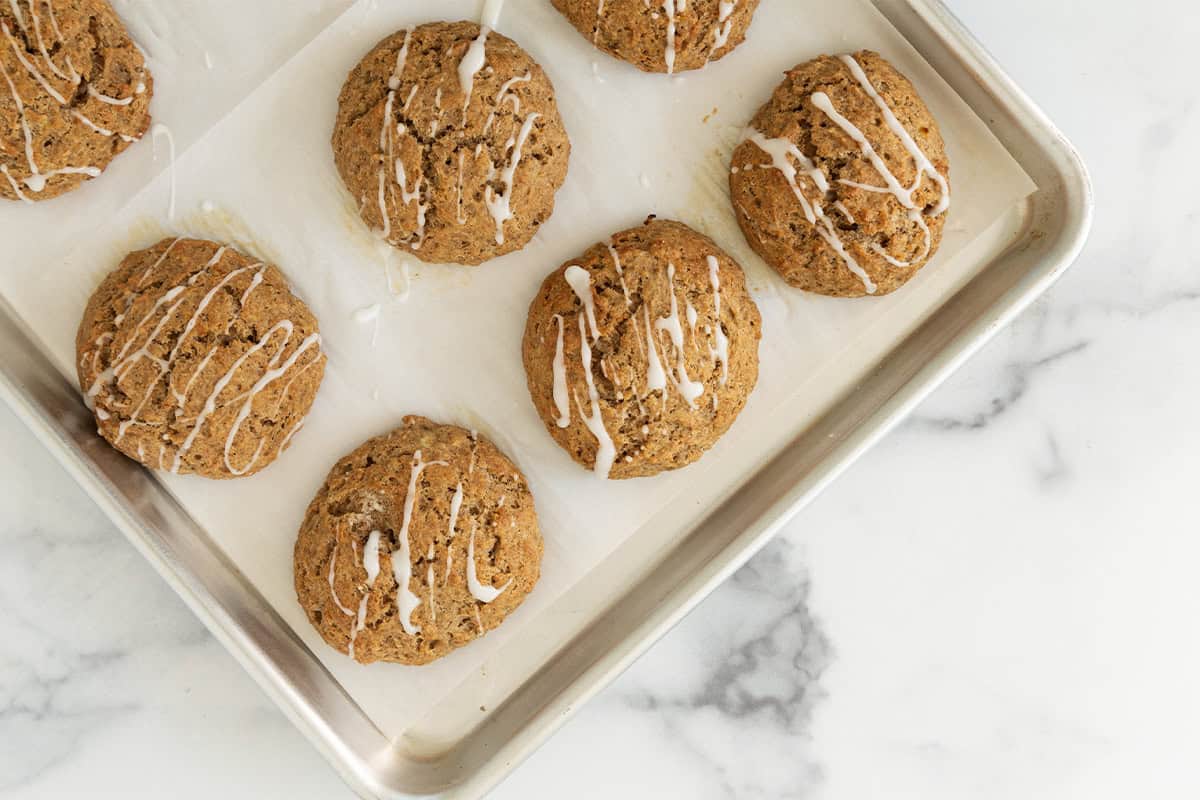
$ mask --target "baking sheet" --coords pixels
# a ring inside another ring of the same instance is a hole
[[[330,359],[326,380],[305,429],[282,460],[253,478],[215,484],[194,477],[164,476],[164,482],[307,643],[386,735],[398,736],[465,680],[485,672],[488,660],[521,629],[537,630],[540,614],[624,540],[649,523],[682,532],[711,502],[740,482],[765,453],[825,407],[978,267],[960,257],[965,246],[1035,187],[981,123],[865,0],[838,3],[836,12],[809,0],[769,0],[761,6],[745,46],[703,72],[674,77],[648,76],[596,52],[542,0],[508,0],[497,28],[525,45],[552,77],[573,147],[571,170],[554,215],[527,249],[478,268],[427,266],[383,250],[361,224],[333,169],[328,143],[337,92],[347,71],[376,40],[398,28],[435,18],[479,17],[478,1],[382,4],[361,0],[245,99],[58,264],[32,258],[2,271],[0,288],[46,343],[65,373],[72,374],[74,328],[88,293],[124,253],[174,231],[231,239],[280,265],[319,316]],[[677,473],[634,482],[603,483],[578,467],[550,441],[528,400],[519,355],[525,310],[543,275],[594,241],[639,222],[648,212],[681,219],[709,233],[744,265],[765,321],[760,384],[735,427],[701,462]],[[542,581],[521,609],[497,632],[429,667],[358,666],[321,643],[294,600],[290,551],[302,512],[333,461],[363,439],[394,426],[405,412],[476,427],[512,455],[531,480],[547,545]],[[789,66],[820,52],[878,49],[912,78],[941,122],[951,159],[955,202],[939,257],[896,296],[846,302],[789,291],[744,245],[725,191],[728,158],[742,127]],[[177,187],[177,219],[166,219],[171,181]],[[379,319],[362,321],[356,310],[380,304]],[[7,226],[23,209],[4,209]]]

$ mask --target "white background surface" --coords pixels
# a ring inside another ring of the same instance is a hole
[[[1194,248],[1200,205],[1189,188],[1200,174],[1192,153],[1200,125],[1187,54],[1200,29],[1190,2],[1159,2],[1153,14],[1112,1],[1081,5],[1061,0],[953,0],[952,5],[1084,152],[1100,196],[1096,232],[1082,261],[1047,298],[991,346],[797,520],[784,535],[589,706],[496,792],[496,797],[736,797],[1105,798],[1194,796],[1199,792],[1200,648],[1193,634],[1200,603],[1192,578],[1200,528],[1192,500],[1200,365],[1193,354],[1200,287]],[[122,796],[347,797],[336,777],[6,410],[0,414],[0,797]]]

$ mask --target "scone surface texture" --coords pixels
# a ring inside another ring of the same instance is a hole
[[[326,365],[317,323],[311,311],[291,290],[279,268],[258,261],[231,247],[203,239],[165,239],[148,248],[132,252],[105,278],[87,303],[76,337],[77,371],[81,389],[95,416],[99,432],[120,452],[150,467],[178,473],[193,473],[210,478],[233,478],[258,472],[277,458],[299,430],[317,392]]]
[[[615,234],[609,242],[597,244],[548,275],[531,304],[523,340],[522,354],[531,398],[549,433],[573,459],[602,477],[619,479],[649,476],[695,462],[727,431],[744,406],[757,381],[761,316],[747,289],[742,268],[711,240],[680,222],[650,219],[644,225]]]
[[[143,136],[150,126],[149,104],[153,93],[153,82],[142,55],[107,0],[14,0],[0,6],[0,131],[0,197],[30,203],[56,197],[101,174],[116,155]]]
[[[350,73],[340,93],[332,144],[336,167],[366,225],[392,245],[431,263],[449,262],[474,265],[524,247],[553,211],[555,194],[565,179],[571,147],[555,102],[553,86],[544,71],[515,41],[465,21],[432,23],[398,31],[379,42]]]
[[[700,69],[730,53],[745,40],[758,0],[627,0],[553,0],[554,5],[586,39],[603,52],[630,63],[645,72],[676,73]]]
[[[442,425],[420,416],[407,416],[400,428],[369,440],[336,463],[307,510],[294,550],[294,578],[298,599],[312,624],[329,645],[362,663],[385,661],[414,665],[429,663],[495,629],[521,604],[539,578],[543,545],[530,488],[520,470],[486,438],[458,426]]]
[[[793,68],[752,120],[732,158],[730,181],[731,199],[740,225],[751,247],[791,285],[811,292],[842,297],[890,294],[908,281],[938,252],[950,203],[949,162],[937,123],[909,80],[878,54],[866,51],[839,57],[823,56]]]

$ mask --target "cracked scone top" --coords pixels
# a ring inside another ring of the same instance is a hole
[[[369,440],[336,463],[307,510],[294,550],[294,578],[298,599],[314,627],[328,644],[362,663],[388,661],[409,664],[426,664],[496,628],[525,598],[539,578],[543,546],[529,484],[516,466],[487,439],[460,427],[439,424],[419,416],[407,416],[399,429]]]
[[[730,190],[738,221],[750,245],[793,286],[822,294],[849,297],[892,292],[908,281],[938,250],[950,201],[949,166],[943,141],[936,122],[910,82],[877,53],[866,51],[839,57],[823,56],[793,68],[752,120],[732,158]]]
[[[540,66],[513,41],[474,22],[435,22],[399,31],[379,42],[350,73],[341,91],[332,142],[335,164],[365,223],[388,242],[426,261],[477,264],[523,247],[552,213],[555,193],[566,177],[570,145],[556,106],[552,84]]]
[[[625,478],[647,476],[693,463],[724,433],[742,410],[757,380],[761,317],[747,289],[742,268],[710,239],[680,222],[649,219],[644,225],[615,234],[608,242],[597,244],[548,275],[530,306],[522,349],[530,396],[550,435],[578,462],[602,477]]]
[[[154,85],[142,55],[107,0],[12,0],[0,6],[0,169],[0,197],[29,203],[52,198],[76,188],[85,180],[99,176],[115,156],[144,135],[150,124],[149,105]]]
[[[595,47],[644,71],[670,74],[703,68],[710,62],[722,58],[743,42],[759,0],[553,0],[554,5]]]
[[[150,467],[178,473],[194,473],[211,478],[233,478],[259,471],[276,459],[299,430],[319,388],[325,364],[317,322],[305,304],[292,293],[281,271],[216,242],[180,238],[163,240],[149,248],[131,253],[102,282],[87,304],[76,338],[77,369],[81,390],[96,419],[99,433],[122,453]]]

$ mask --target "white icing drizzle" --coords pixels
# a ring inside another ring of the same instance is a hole
[[[103,103],[116,106],[126,106],[132,103],[133,99],[133,94],[126,98],[118,98],[107,95],[101,93],[89,84],[87,88],[88,95]]]
[[[250,459],[241,470],[234,467],[230,459],[230,453],[238,433],[251,412],[254,397],[270,384],[287,373],[310,347],[316,347],[319,355],[321,336],[315,332],[306,337],[285,361],[282,365],[276,366],[292,334],[293,327],[290,321],[284,320],[271,328],[286,331],[283,345],[274,355],[268,363],[269,369],[261,376],[251,388],[241,407],[233,425],[228,432],[224,446],[224,462],[227,469],[235,476],[244,474],[252,468],[261,455],[265,440],[260,439],[257,447]]]
[[[842,201],[838,201],[833,204],[833,206],[838,212],[842,214],[845,219],[852,224],[855,224],[855,219],[849,210]]]
[[[559,428],[568,427],[571,419],[567,380],[563,346],[564,336],[564,324],[561,315],[555,314],[554,318],[557,322],[558,328],[555,354],[552,366],[553,382],[553,398],[558,414],[556,422]]]
[[[607,247],[613,261],[627,306],[632,307],[632,301],[624,277],[623,267],[614,244],[610,242]]]
[[[461,481],[457,483],[455,492],[451,498],[449,518],[447,529],[447,536],[448,540],[452,540],[455,535],[457,522],[464,496],[463,486]]]
[[[769,138],[753,128],[748,128],[743,139],[752,142],[772,159],[772,166],[783,174],[802,208],[807,219],[817,232],[843,261],[846,265],[863,283],[867,293],[873,294],[877,288],[866,272],[846,249],[832,223],[825,214],[819,199],[808,200],[797,181],[798,172],[791,159],[795,159],[804,170],[805,174],[815,185],[822,196],[828,191],[829,185],[824,173],[787,138]]]
[[[26,57],[25,49],[16,41],[7,24],[0,22],[0,27],[3,31],[18,60],[30,74],[59,105],[65,107],[69,105],[67,99],[49,83],[45,77]]]
[[[290,320],[282,320],[271,327],[254,345],[241,355],[216,383],[183,443],[175,455],[171,471],[178,472],[184,456],[190,449],[203,427],[204,422],[216,409],[217,398],[231,381],[244,362],[254,354],[264,349],[273,335],[278,332],[283,332],[283,340],[269,362],[272,368],[255,384],[245,402],[244,408],[239,414],[237,424],[229,431],[224,450],[226,467],[233,471],[229,458],[229,452],[233,438],[248,413],[255,394],[293,365],[300,354],[316,344],[318,352],[315,358],[319,358],[319,333],[309,334],[282,368],[274,367],[292,337],[295,328]],[[262,441],[246,468],[233,474],[244,474],[257,460],[261,451]]]
[[[467,583],[470,594],[478,601],[487,604],[492,602],[510,586],[513,579],[511,578],[502,586],[498,588],[483,584],[478,580],[475,556],[475,538],[477,525],[473,523],[468,543],[467,566]]]
[[[500,180],[504,185],[504,189],[498,196],[491,187],[490,182],[493,176],[489,176],[489,182],[485,190],[485,203],[496,224],[496,240],[499,245],[504,243],[503,223],[513,216],[510,203],[515,172],[521,160],[523,146],[540,114],[535,112],[526,117],[515,140],[510,139],[505,149],[511,148],[511,154],[505,167],[500,173]]]
[[[919,186],[924,175],[929,175],[938,185],[940,192],[940,200],[930,212],[930,216],[938,216],[949,209],[951,197],[947,179],[939,172],[913,138],[909,132],[899,121],[890,107],[871,82],[859,63],[850,54],[839,57],[863,89],[871,98],[879,109],[884,120],[890,129],[900,140],[916,164],[918,171],[917,179],[912,188],[906,190],[910,202],[906,207],[915,207],[910,198]]]
[[[605,8],[605,0],[598,0],[597,10],[592,39],[594,44],[598,41],[598,37],[600,32],[602,20]],[[593,67],[597,66],[593,62]]]
[[[355,616],[355,612],[342,604],[337,594],[335,587],[335,577],[337,546],[336,540],[331,554],[327,579],[331,596],[338,609],[344,614],[351,617]]]
[[[708,55],[708,59],[710,62],[715,52],[726,45],[731,31],[733,21],[731,17],[737,0],[721,0],[718,4],[718,19],[713,31],[713,43]]]
[[[483,25],[493,30],[497,28],[499,20],[503,7],[503,0],[485,0],[481,14],[481,18]]]
[[[720,361],[722,368],[720,382],[722,386],[726,385],[728,377],[729,355],[729,342],[721,323],[721,302],[720,291],[719,262],[716,256],[709,254],[707,258],[710,283],[713,290],[714,316],[715,321],[712,330],[717,345],[709,351],[715,362]],[[714,392],[714,409],[716,408],[717,398]]]
[[[465,114],[469,106],[472,95],[475,76],[484,65],[486,61],[486,39],[490,32],[488,26],[482,25],[478,36],[471,42],[460,61],[458,68],[458,76],[461,89],[464,95],[463,110]]]
[[[595,314],[594,299],[592,290],[590,272],[577,265],[571,265],[564,271],[564,277],[581,303],[583,305],[591,334],[594,341],[599,339],[599,333]]]
[[[410,582],[412,575],[411,546],[409,538],[409,530],[416,502],[417,486],[421,472],[427,467],[437,465],[447,466],[445,461],[423,462],[422,451],[418,450],[414,453],[404,505],[401,529],[398,534],[399,548],[391,553],[393,574],[397,585],[397,595],[396,599],[400,622],[405,632],[411,636],[420,632],[420,627],[413,624],[411,616],[420,603],[420,598],[410,590]]]
[[[439,128],[443,112],[442,105],[442,88],[438,87],[435,93],[434,106],[435,114],[431,122],[430,129],[430,136],[435,137]]]
[[[31,178],[38,176],[39,171],[33,155],[32,137],[25,113],[24,104],[6,68],[0,63],[0,72],[3,76],[9,88],[17,109],[23,134],[25,155],[31,174]],[[9,179],[14,185],[15,191],[20,195],[20,190],[10,175]],[[4,173],[8,174],[7,166]]]
[[[9,4],[13,14],[20,28],[24,31],[28,31],[28,24],[25,19],[19,4],[18,0],[9,0]]]
[[[149,311],[138,321],[130,337],[125,343],[109,367],[98,374],[85,394],[85,399],[91,408],[96,397],[105,385],[113,384],[142,358],[149,356],[149,347],[155,336],[165,324],[177,304],[168,311],[151,332],[147,341],[133,353],[129,353],[142,327],[154,317],[162,307],[170,303],[184,291],[189,282],[172,287],[157,299]],[[162,262],[170,248],[170,246],[152,267]],[[114,320],[114,324],[120,324],[124,317],[123,313]],[[99,345],[104,339],[103,335],[94,344]],[[127,302],[132,303],[133,298],[131,294]]]
[[[282,440],[280,445],[279,452],[283,451],[289,446],[292,439],[303,427],[304,419],[302,418],[297,421],[285,435]]]
[[[592,354],[587,327],[590,322],[592,338],[598,341],[599,333],[595,318],[590,273],[580,266],[572,265],[565,270],[564,278],[584,307],[577,315],[580,337],[580,357],[591,414],[585,412],[577,395],[575,399],[581,419],[597,441],[597,452],[593,468],[595,473],[601,477],[607,478],[615,458],[615,446],[605,426],[600,408],[599,399],[592,374]],[[561,316],[555,315],[559,327],[553,366],[553,398],[559,415],[556,424],[560,427],[568,427],[571,417],[566,372],[563,351],[563,322]]]
[[[167,367],[173,363],[180,348],[186,340],[188,335],[194,328],[203,312],[216,294],[226,285],[240,275],[257,265],[234,269],[206,293],[189,319],[166,360]],[[183,408],[186,402],[187,392],[199,371],[192,376],[183,394],[173,388],[170,388],[179,408]],[[226,248],[220,247],[204,268],[206,270],[220,262]],[[252,279],[250,288],[244,293],[243,298],[248,296],[250,291],[257,283]],[[253,277],[261,280],[262,269]],[[129,421],[131,423],[137,416],[136,411]],[[215,352],[214,348],[209,351],[208,358]],[[160,378],[166,371],[160,369]],[[244,307],[244,300],[239,304]],[[240,315],[241,309],[236,312]]]
[[[667,274],[670,290],[670,314],[655,321],[655,330],[667,332],[676,351],[676,362],[673,380],[678,391],[690,408],[695,408],[695,400],[703,394],[705,388],[703,383],[692,381],[687,372],[684,345],[684,333],[679,314],[674,284],[675,268],[674,263],[668,262]]]
[[[370,594],[380,571],[379,558],[379,549],[381,534],[380,530],[372,530],[369,535],[363,554],[363,566],[367,576],[367,580],[365,590],[358,607],[356,617],[352,626],[348,651],[349,657],[354,658],[354,646],[357,635],[365,626]]]
[[[380,304],[376,303],[359,309],[353,313],[353,317],[356,322],[363,323],[374,321],[378,319],[381,308]]]
[[[426,554],[427,567],[426,580],[429,596],[430,617],[432,621],[436,621],[435,584],[434,583],[434,561],[436,554],[436,542],[431,541]]]
[[[463,197],[465,150],[460,150],[458,154],[458,169],[456,191],[456,220],[459,225],[463,225],[467,222],[467,218],[463,212]]]
[[[604,424],[597,393],[592,375],[591,360],[591,350],[585,328],[584,314],[580,313],[578,319],[581,346],[581,367],[584,375],[591,411],[590,415],[584,413],[581,406],[578,411],[585,425],[597,440],[597,450],[593,468],[596,475],[602,478],[607,478],[615,459],[615,446]],[[579,402],[576,397],[577,407]]]
[[[143,287],[152,274],[162,265],[178,243],[182,240],[181,237],[174,238],[160,255],[140,276],[135,288],[139,289]],[[133,295],[131,294],[127,299],[127,311],[133,301]],[[122,314],[115,320],[118,324],[123,319],[124,314]]]
[[[650,319],[648,306],[643,303],[642,307],[646,330],[647,360],[648,364],[647,373],[647,393],[658,390],[665,392],[663,396],[665,402],[666,374],[657,353],[653,333],[653,327]]]
[[[415,201],[417,205],[417,223],[416,240],[407,243],[411,249],[418,250],[424,239],[428,204],[420,199],[425,176],[418,174],[410,191],[402,159],[395,154],[395,139],[408,133],[403,123],[394,123],[393,112],[397,92],[399,88],[406,63],[412,30],[405,29],[403,43],[397,52],[395,65],[387,83],[388,89],[381,122],[379,144],[382,157],[377,176],[378,181],[377,200],[382,226],[381,237],[391,243],[391,223],[387,201],[388,197],[394,196],[387,175],[390,166],[395,186],[399,186],[401,205],[407,206]],[[414,85],[404,105],[406,110],[416,93],[418,86]]]
[[[13,191],[17,195],[18,199],[31,205],[34,201],[29,198],[22,190],[19,183],[15,180],[9,171],[7,165],[0,165],[0,172],[4,175]]]
[[[683,12],[686,8],[686,0],[663,0],[662,6],[667,18],[667,30],[664,57],[668,74],[673,74],[676,55],[676,12]]]
[[[501,86],[494,98],[494,108],[489,114],[482,131],[485,136],[489,132],[497,114],[504,102],[511,102],[515,114],[519,114],[521,105],[519,96],[512,89],[518,83],[528,83],[532,80],[531,73],[527,72],[522,75],[511,78]]]
[[[71,82],[73,86],[77,86],[81,81],[81,77],[75,69],[68,54],[65,59],[70,74],[64,73],[53,61],[47,49],[42,33],[40,19],[35,8],[31,2],[31,18],[38,47],[43,59],[54,74],[60,78]],[[57,24],[53,9],[53,4],[50,0],[46,0],[45,4],[49,12],[49,16],[52,22],[52,27],[57,36],[57,43],[63,43],[63,38]],[[16,12],[19,8],[17,2],[13,1],[9,3]],[[23,20],[18,19],[18,23],[27,31]]]

